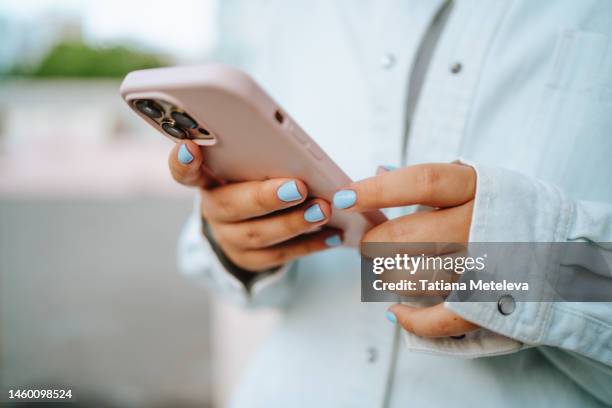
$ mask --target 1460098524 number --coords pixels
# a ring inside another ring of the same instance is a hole
[[[8,398],[11,399],[35,400],[42,399],[72,399],[72,391],[69,389],[18,389],[10,389],[8,393]]]

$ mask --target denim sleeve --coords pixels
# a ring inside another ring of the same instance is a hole
[[[609,247],[597,244],[612,242],[612,205],[574,200],[553,185],[509,170],[476,166],[477,178],[477,190],[470,235],[470,242],[553,242],[586,241],[597,247],[608,264],[612,266],[612,253]],[[499,312],[496,302],[447,302],[445,306],[459,315],[487,329],[530,346],[549,346],[568,353],[562,361],[566,365],[573,360],[578,364],[577,356],[587,357],[593,367],[600,364],[599,375],[608,377],[601,384],[612,384],[611,370],[612,364],[612,303],[600,302],[518,302],[512,314],[504,315]],[[569,371],[576,377],[589,370]],[[550,265],[551,269],[558,268],[562,265]],[[604,393],[603,389],[597,391]]]
[[[203,232],[203,226],[199,210],[199,203],[197,199],[195,209],[183,227],[177,248],[177,259],[179,270],[186,275],[200,281],[211,293],[224,299],[245,307],[282,307],[289,298],[293,272],[293,263],[288,264],[276,270],[259,274],[247,283],[236,274],[231,272],[214,248],[215,244],[210,242]]]

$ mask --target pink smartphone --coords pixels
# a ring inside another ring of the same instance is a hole
[[[334,193],[352,181],[274,100],[264,92],[252,78],[240,70],[220,64],[210,64],[201,66],[174,67],[134,71],[128,74],[121,85],[120,91],[123,98],[135,112],[165,136],[176,142],[187,139],[192,140],[203,148],[205,166],[220,179],[230,182],[254,180],[282,177],[293,177],[303,180],[308,186],[310,195],[331,201]],[[333,209],[329,225],[344,230],[344,245],[358,246],[364,232],[373,226],[385,221],[386,217],[379,211],[363,213],[348,213]]]

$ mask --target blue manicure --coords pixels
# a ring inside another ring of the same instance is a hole
[[[326,218],[324,214],[321,209],[319,204],[315,204],[310,207],[306,210],[304,214],[304,218],[307,222],[314,223],[322,220]]]
[[[334,194],[333,201],[334,206],[341,209],[345,209],[351,207],[355,204],[356,200],[356,193],[351,190],[340,190]]]
[[[338,246],[342,244],[342,241],[339,235],[337,234],[336,234],[326,238],[324,242],[329,247],[333,247]]]
[[[398,168],[397,166],[389,165],[382,165],[381,167],[388,171],[392,171],[397,169]]]
[[[387,319],[388,320],[393,324],[397,324],[397,319],[395,315],[391,312],[390,311],[386,311],[385,315]]]
[[[185,144],[182,144],[179,149],[178,154],[178,160],[183,164],[188,164],[192,162],[194,158],[192,154],[190,153]]]
[[[277,197],[282,201],[286,202],[290,202],[302,199],[302,197],[294,180],[283,183],[277,190]]]

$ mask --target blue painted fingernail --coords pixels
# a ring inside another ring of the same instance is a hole
[[[302,196],[299,191],[296,182],[292,180],[282,184],[277,190],[277,197],[282,201],[286,202],[290,202],[302,199]]]
[[[397,166],[389,165],[381,165],[381,167],[388,171],[392,171],[397,169],[398,168]]]
[[[341,209],[345,209],[350,207],[354,205],[356,201],[356,193],[351,190],[340,190],[334,194],[333,201],[334,206]]]
[[[385,315],[387,319],[388,320],[393,324],[397,324],[397,319],[395,315],[390,311],[386,311]]]
[[[326,238],[324,242],[329,247],[333,247],[338,246],[342,244],[342,241],[339,235],[337,234],[336,234]]]
[[[318,222],[326,218],[324,213],[322,211],[319,204],[314,204],[305,211],[304,215],[304,219],[308,222],[313,223]]]
[[[185,144],[182,144],[179,149],[178,154],[178,159],[181,163],[186,165],[187,164],[191,163],[193,161],[194,157],[189,151]]]

